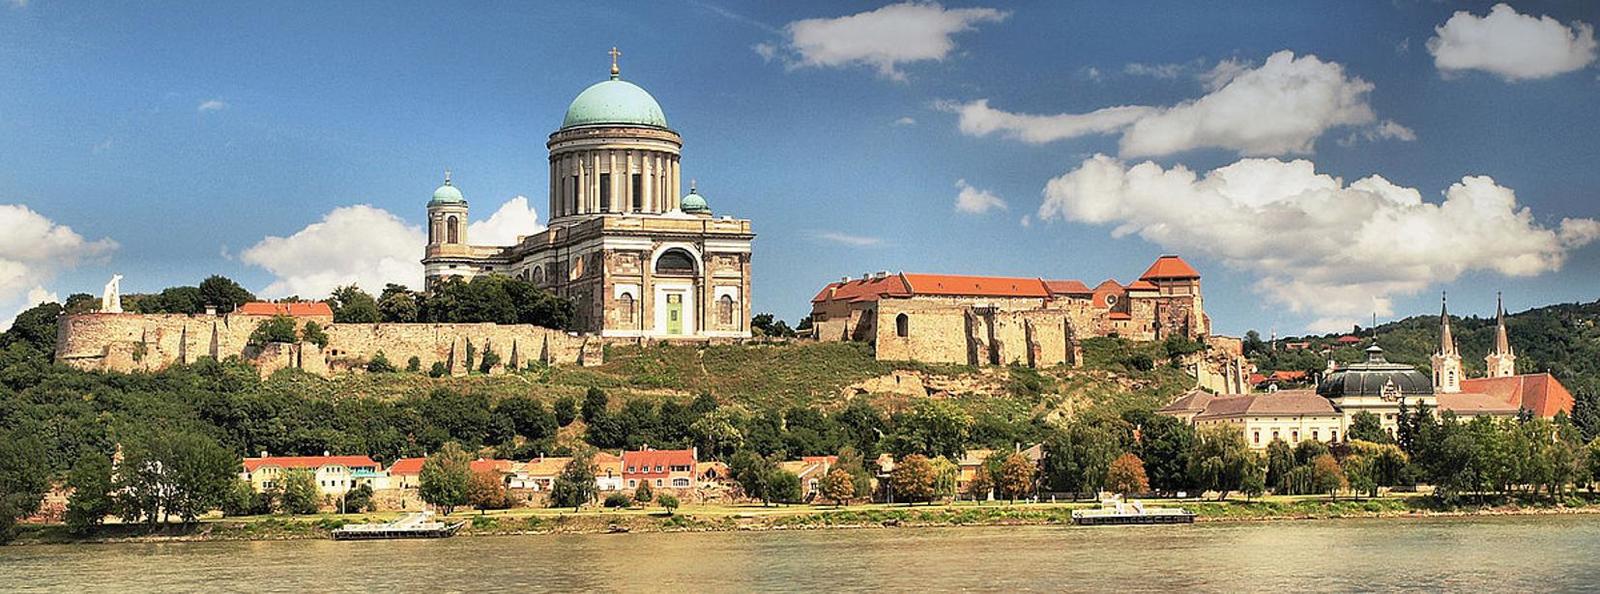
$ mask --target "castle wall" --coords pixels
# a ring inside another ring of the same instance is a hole
[[[248,345],[249,336],[266,317],[239,315],[117,314],[89,313],[62,317],[58,327],[56,357],[59,362],[79,369],[123,372],[159,370],[175,364],[192,363],[202,357],[222,360],[235,355],[257,366],[265,375],[289,366],[320,375],[358,366],[381,351],[396,367],[403,367],[412,356],[418,358],[424,370],[441,361],[455,373],[466,373],[466,345],[471,344],[478,362],[486,350],[492,350],[502,358],[497,368],[526,366],[530,360],[556,364],[596,363],[602,348],[598,340],[533,325],[459,324],[328,324],[324,329],[330,340],[325,350],[313,344],[270,344],[257,348]],[[310,320],[296,319],[301,325]]]

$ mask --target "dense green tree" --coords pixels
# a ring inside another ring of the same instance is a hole
[[[744,445],[743,435],[738,426],[736,416],[731,412],[724,410],[715,410],[696,419],[689,427],[690,439],[695,446],[706,455],[714,458],[725,459]]]
[[[938,500],[952,500],[959,495],[960,468],[956,463],[947,458],[940,456],[930,460],[933,468],[934,482],[934,498]]]
[[[1019,452],[1013,452],[1006,456],[994,475],[994,483],[1000,495],[1012,501],[1030,497],[1034,494],[1036,484],[1037,466],[1034,462]]]
[[[1344,471],[1331,454],[1324,453],[1317,456],[1311,460],[1309,466],[1312,472],[1312,486],[1314,491],[1327,494],[1332,498],[1336,498],[1339,491],[1348,487],[1348,482]]]
[[[680,505],[678,497],[671,493],[663,493],[659,495],[657,500],[658,504],[666,510],[668,516],[673,516]]]
[[[931,502],[935,494],[935,483],[937,479],[934,467],[930,459],[922,454],[912,454],[898,460],[890,474],[889,480],[893,499],[910,503],[921,502]]]
[[[509,419],[516,433],[530,440],[540,440],[553,437],[557,430],[556,417],[541,402],[525,396],[515,396],[500,401],[495,407],[494,416]]]
[[[944,456],[949,457],[958,457],[964,452],[972,421],[970,415],[952,403],[945,400],[929,400],[918,401],[909,412],[896,415],[894,432],[891,441],[891,451],[898,457],[914,454],[922,454],[928,457]]]
[[[187,429],[133,437],[125,443],[123,460],[116,470],[114,487],[122,517],[128,522],[141,521],[152,524],[164,522],[175,516],[185,523],[193,523],[201,515],[220,506],[230,493],[240,468],[240,458],[208,436]]]
[[[365,482],[356,486],[343,495],[340,507],[342,513],[361,513],[375,510],[376,506],[373,500],[374,492],[371,486]]]
[[[64,485],[71,491],[65,513],[65,524],[72,533],[82,535],[90,533],[101,525],[105,517],[115,511],[114,501],[111,495],[112,485],[112,466],[110,458],[99,452],[85,452],[74,465]]]
[[[20,430],[0,431],[0,543],[10,541],[16,521],[38,511],[44,494],[48,487],[49,467],[43,446],[33,434]]]
[[[216,308],[221,313],[231,312],[241,305],[256,300],[255,296],[236,282],[220,275],[212,275],[203,280],[197,288],[198,296],[202,305]]]
[[[768,493],[770,501],[778,503],[799,503],[803,501],[804,493],[800,478],[795,473],[779,468],[772,470],[768,480]]]
[[[307,469],[291,469],[283,473],[281,478],[282,486],[278,501],[282,513],[294,515],[307,515],[317,513],[321,502],[321,493],[313,472]]]
[[[259,323],[248,339],[249,343],[253,345],[264,345],[270,343],[299,343],[297,328],[294,318],[283,315],[277,315]]]
[[[417,295],[404,286],[391,283],[387,285],[378,299],[377,304],[381,321],[389,323],[413,323],[419,321],[421,309]]]
[[[777,468],[772,461],[751,450],[741,450],[733,455],[729,463],[730,476],[739,486],[746,497],[760,500],[766,505],[774,500],[771,482]]]
[[[1195,435],[1193,426],[1174,417],[1149,414],[1127,419],[1140,428],[1141,438],[1134,445],[1134,453],[1141,460],[1148,479],[1149,488],[1159,493],[1170,494],[1193,489],[1187,471],[1187,458],[1194,445]]]
[[[1104,424],[1085,421],[1074,421],[1045,440],[1044,473],[1045,480],[1050,490],[1092,495],[1103,488],[1111,462],[1125,451],[1115,432]]]
[[[316,344],[318,347],[326,349],[328,344],[329,338],[321,325],[314,321],[308,321],[304,326],[301,333],[301,339],[305,342]]]
[[[608,396],[604,391],[597,387],[590,387],[587,391],[585,395],[581,410],[581,417],[587,422],[591,423],[603,416],[607,413],[608,403]]]
[[[1277,491],[1286,492],[1287,483],[1289,475],[1297,466],[1293,449],[1282,439],[1275,437],[1269,442],[1266,452],[1266,469],[1265,480],[1267,485]]]
[[[1241,432],[1232,427],[1216,426],[1204,428],[1197,432],[1196,447],[1188,462],[1191,479],[1202,490],[1219,492],[1219,500],[1225,500],[1230,492],[1241,489],[1248,475],[1256,465],[1255,456],[1249,449]]]
[[[100,298],[86,293],[76,293],[68,296],[63,306],[63,313],[67,315],[75,315],[94,311],[98,310],[100,303]]]
[[[393,373],[398,370],[389,360],[383,351],[379,349],[366,364],[366,370],[370,373]]]
[[[467,503],[468,485],[471,479],[470,465],[471,457],[457,442],[449,442],[424,462],[419,478],[419,496],[423,501],[440,509],[443,514],[448,515],[458,506]]]
[[[1368,411],[1359,411],[1354,416],[1346,437],[1350,440],[1358,440],[1376,443],[1393,443],[1393,438],[1382,428],[1380,417]]]
[[[648,481],[641,481],[636,489],[633,497],[634,501],[642,505],[647,505],[654,500],[655,494],[649,485]]]
[[[786,337],[793,337],[797,334],[782,320],[776,319],[772,313],[761,313],[753,316],[750,323],[752,333],[757,336],[764,336],[781,338]]]
[[[872,474],[868,469],[867,462],[860,451],[848,445],[841,448],[834,468],[840,469],[848,473],[851,479],[855,496],[870,498],[872,494],[873,483]]]
[[[572,423],[577,417],[578,407],[574,397],[563,395],[554,402],[553,410],[557,424],[562,428]]]
[[[595,481],[596,471],[591,452],[583,452],[573,457],[553,483],[550,500],[552,507],[570,507],[575,510],[595,499],[597,488]]]
[[[864,456],[873,456],[880,452],[879,443],[888,429],[886,420],[882,412],[875,407],[865,398],[853,398],[843,409],[833,415],[835,422],[839,427],[844,441]]]
[[[372,296],[355,285],[349,285],[336,288],[327,301],[334,313],[334,322],[339,323],[377,323],[382,319],[377,302]]]
[[[23,345],[38,353],[50,354],[54,352],[57,328],[57,323],[62,311],[61,305],[50,302],[33,306],[17,315],[10,328],[0,335],[0,346],[9,346],[13,344]]]

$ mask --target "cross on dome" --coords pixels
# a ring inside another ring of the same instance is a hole
[[[614,45],[608,53],[611,57],[611,78],[615,79],[619,77],[620,72],[618,64],[618,59],[622,53]]]
[[[447,168],[444,171],[444,185],[451,185],[451,170]]]

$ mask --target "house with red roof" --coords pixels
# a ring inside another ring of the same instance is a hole
[[[636,451],[625,451],[622,456],[622,478],[627,489],[635,489],[642,483],[647,483],[651,488],[688,489],[695,487],[697,472],[697,449],[661,450],[648,449]]]
[[[827,284],[811,299],[813,337],[825,341],[856,341],[871,344],[878,359],[982,365],[1019,364],[1041,367],[1078,363],[1077,341],[1086,337],[1119,336],[1143,341],[1160,340],[1172,335],[1200,339],[1210,335],[1210,321],[1204,312],[1198,271],[1177,255],[1162,255],[1131,283],[1107,279],[1091,287],[1083,281],[1027,277],[878,272]]]
[[[367,484],[375,490],[386,487],[386,477],[381,471],[381,465],[367,456],[336,456],[325,454],[321,456],[267,456],[264,452],[261,457],[245,458],[240,477],[249,482],[255,490],[259,491],[282,486],[287,474],[292,471],[307,471],[311,473],[321,493],[327,496],[338,497],[361,484]]]
[[[233,313],[234,315],[271,317],[276,316],[286,316],[298,318],[304,318],[313,321],[332,323],[333,319],[333,313],[330,306],[324,302],[251,302],[240,305]]]

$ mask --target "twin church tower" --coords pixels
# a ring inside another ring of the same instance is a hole
[[[688,194],[681,193],[680,155],[683,143],[654,97],[637,85],[622,79],[613,47],[610,77],[583,90],[570,104],[560,127],[548,137],[549,228],[506,246],[471,245],[467,236],[468,203],[448,175],[428,203],[428,244],[422,261],[429,289],[453,277],[467,280],[482,274],[502,274],[527,280],[572,300],[578,307],[572,331],[619,337],[741,338],[750,336],[751,247],[754,236],[749,220],[716,215],[691,182]]]
[[[1431,357],[1434,385],[1439,393],[1461,393],[1464,376],[1461,357],[1457,349],[1451,328],[1446,301],[1441,308],[1441,331],[1439,349]],[[1502,299],[1497,298],[1497,323],[1493,349],[1485,358],[1487,378],[1501,378],[1515,376],[1515,351],[1509,344]]]

